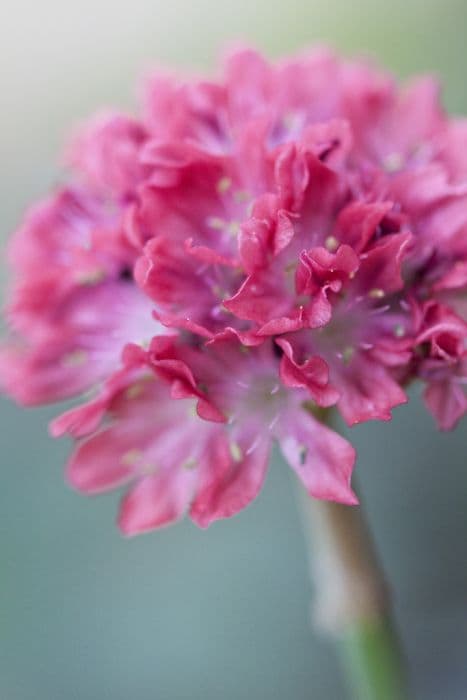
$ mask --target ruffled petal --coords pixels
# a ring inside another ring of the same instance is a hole
[[[347,366],[342,366],[337,376],[330,379],[339,387],[340,395],[338,403],[339,410],[346,422],[351,426],[368,420],[381,420],[385,421],[391,419],[391,411],[394,407],[406,403],[408,399],[403,389],[384,366],[360,354]]]

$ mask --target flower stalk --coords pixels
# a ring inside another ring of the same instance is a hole
[[[311,499],[305,495],[300,502],[309,555],[311,575],[314,585],[313,621],[316,626],[337,641],[350,688],[356,700],[408,700],[407,678],[403,656],[391,617],[391,605],[387,587],[361,507],[350,507],[335,503]]]

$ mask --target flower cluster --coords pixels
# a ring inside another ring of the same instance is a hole
[[[14,277],[8,311],[11,334],[0,355],[2,385],[20,403],[32,405],[86,394],[86,401],[53,421],[52,435],[70,434],[77,442],[67,469],[71,485],[89,494],[128,484],[118,519],[123,532],[130,535],[173,522],[187,512],[200,527],[238,512],[260,492],[274,440],[312,497],[356,504],[350,481],[355,455],[353,447],[322,420],[328,409],[334,405],[349,426],[373,419],[390,420],[392,408],[407,401],[405,386],[416,377],[425,383],[424,401],[442,429],[451,429],[466,411],[467,359],[467,121],[449,119],[440,107],[436,83],[426,77],[400,89],[390,76],[362,62],[343,61],[324,49],[271,65],[254,51],[244,50],[229,56],[220,81],[187,80],[160,74],[148,80],[140,119],[117,113],[101,114],[76,134],[65,154],[70,173],[68,184],[31,210],[11,243],[10,256]]]

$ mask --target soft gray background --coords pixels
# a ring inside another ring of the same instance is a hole
[[[132,540],[123,540],[113,525],[117,496],[88,500],[69,491],[61,478],[68,445],[48,439],[45,426],[56,410],[22,411],[3,399],[1,406],[2,487],[0,491],[0,700],[341,700],[346,697],[331,645],[312,636],[308,619],[310,591],[292,480],[283,464],[274,462],[262,497],[242,515],[202,533],[189,523]],[[136,78],[152,63],[211,66],[218,49],[228,40],[246,39],[275,55],[317,40],[330,42],[346,52],[371,52],[400,75],[435,69],[446,83],[446,100],[452,110],[467,111],[465,68],[467,7],[462,0],[365,1],[267,0],[132,1],[97,0],[22,2],[3,4],[0,17],[0,75],[3,103],[0,113],[1,191],[0,223],[3,241],[29,201],[45,191],[57,176],[57,152],[69,125],[103,104],[131,105]],[[393,423],[366,425],[352,432],[360,454],[357,472],[377,543],[394,592],[398,619],[410,661],[418,700],[465,700],[467,696],[467,504],[466,425],[451,435],[438,435],[415,394],[410,405],[396,410]]]

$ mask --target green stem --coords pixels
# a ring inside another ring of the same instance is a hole
[[[306,496],[301,499],[304,526],[307,537],[312,578],[314,585],[314,622],[325,632],[333,636],[338,643],[349,685],[355,700],[408,700],[407,683],[403,658],[391,618],[391,608],[386,585],[361,508],[314,500]]]
[[[408,700],[407,684],[404,665],[402,661],[398,642],[391,622],[387,619],[382,619],[377,621],[356,623],[343,631],[340,641],[341,654],[353,695],[356,700]]]

